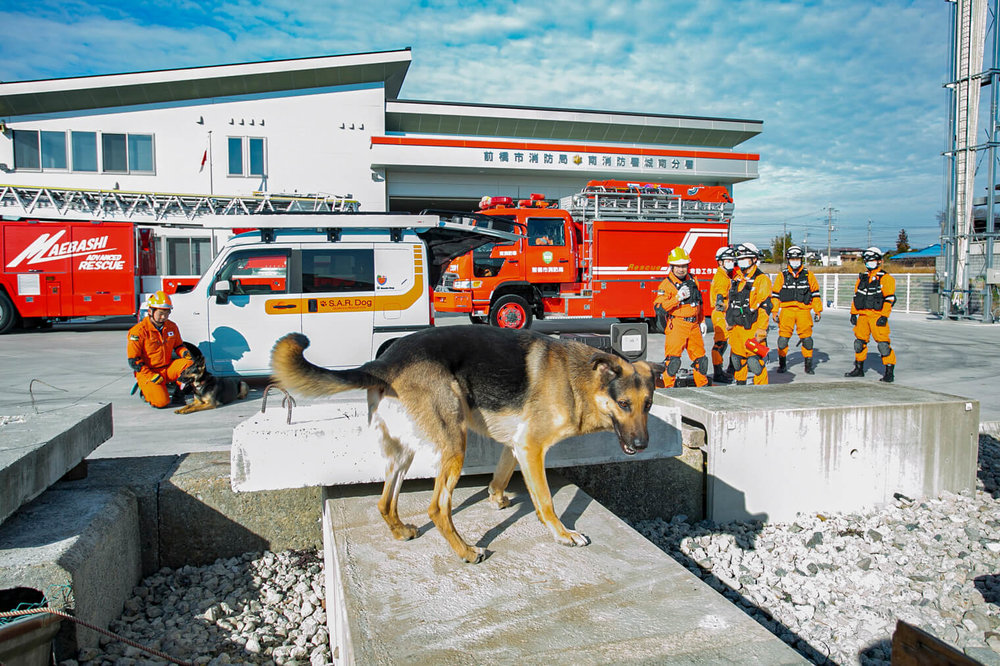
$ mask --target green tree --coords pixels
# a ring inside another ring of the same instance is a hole
[[[771,251],[772,257],[774,262],[783,262],[787,248],[794,244],[793,242],[791,233],[785,233],[787,234],[777,236],[772,240]]]
[[[911,247],[908,241],[908,237],[907,233],[905,229],[901,229],[898,236],[896,248],[896,254],[898,254],[910,251]]]

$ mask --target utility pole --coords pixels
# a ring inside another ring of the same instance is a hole
[[[871,226],[872,222],[871,219],[868,219],[867,224],[867,246],[865,247],[870,247],[872,246],[871,237]]]
[[[832,221],[833,213],[840,212],[836,209],[832,209],[832,204],[827,206],[828,216],[828,222],[827,226],[828,234],[828,249],[826,266],[830,266],[832,263],[832,233],[834,229]]]

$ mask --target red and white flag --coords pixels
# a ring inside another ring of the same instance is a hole
[[[208,153],[207,149],[203,152],[203,156],[201,160],[199,172],[203,171],[208,158]]]

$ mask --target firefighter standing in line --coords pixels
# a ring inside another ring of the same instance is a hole
[[[681,365],[681,354],[686,349],[693,366],[694,384],[699,387],[708,385],[708,362],[702,337],[706,329],[702,305],[702,297],[696,281],[689,274],[690,257],[683,248],[677,247],[668,254],[669,274],[659,285],[653,309],[665,315],[665,357],[666,369],[661,377],[666,388],[675,386],[677,373]]]
[[[860,377],[864,375],[864,363],[867,356],[867,344],[870,337],[875,341],[884,366],[884,374],[880,381],[890,383],[894,381],[894,367],[896,363],[896,355],[890,344],[890,331],[888,319],[895,301],[895,279],[881,268],[883,257],[882,251],[876,247],[870,247],[861,254],[867,270],[860,273],[856,285],[851,310],[851,321],[856,339],[854,343],[855,361],[853,370],[844,374],[848,377]]]
[[[782,373],[786,372],[788,347],[791,336],[796,329],[801,343],[805,373],[814,375],[813,356],[812,320],[810,318],[810,308],[813,312],[812,317],[816,322],[820,321],[823,306],[818,283],[812,272],[803,267],[805,253],[801,247],[792,245],[786,251],[787,268],[779,273],[774,282],[773,291],[774,321],[779,324],[777,343],[779,365],[777,372]]]
[[[738,246],[736,253],[738,272],[732,281],[729,293],[726,317],[730,329],[729,333],[730,355],[735,367],[734,377],[737,385],[747,384],[748,373],[754,373],[753,384],[758,385],[768,385],[768,375],[764,360],[755,350],[760,344],[766,351],[766,337],[772,305],[772,286],[770,278],[758,268],[759,250],[751,243],[745,243]]]
[[[725,316],[728,295],[732,280],[736,271],[735,254],[735,248],[728,246],[722,246],[716,253],[716,259],[719,266],[713,277],[710,289],[710,301],[713,307],[711,318],[713,328],[714,342],[712,350],[712,360],[714,371],[712,379],[714,383],[730,384],[733,380],[732,376],[723,370],[723,356],[728,346],[728,327]]]
[[[144,319],[129,330],[127,341],[127,358],[143,396],[150,405],[157,408],[165,408],[171,404],[170,385],[175,383],[181,372],[192,363],[190,352],[182,345],[182,339],[177,325],[169,319],[172,303],[168,295],[161,291],[157,291],[149,297],[146,304],[149,313]]]

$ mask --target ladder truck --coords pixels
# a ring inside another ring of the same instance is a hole
[[[598,181],[589,181],[582,191],[551,203],[538,193],[516,203],[509,197],[483,197],[479,213],[509,219],[524,231],[525,237],[514,241],[489,243],[452,261],[434,292],[434,308],[439,312],[467,313],[474,323],[488,323],[497,327],[528,328],[534,318],[615,318],[627,322],[645,321],[652,331],[661,330],[652,306],[658,284],[668,275],[667,254],[675,247],[683,247],[693,258],[690,269],[708,303],[708,291],[716,266],[715,251],[728,243],[734,202],[726,186]]]

